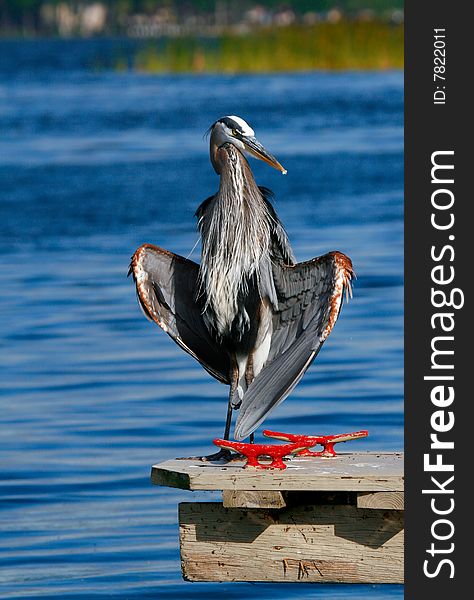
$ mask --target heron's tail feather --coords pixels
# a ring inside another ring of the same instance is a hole
[[[312,348],[311,341],[303,336],[296,341],[289,349],[274,360],[271,364],[264,368],[251,384],[244,395],[235,428],[234,435],[235,440],[242,440],[249,436],[263,421],[273,409],[277,406],[286,398],[301,379],[319,351],[320,346],[316,349]]]

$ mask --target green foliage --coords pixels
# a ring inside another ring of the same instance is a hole
[[[226,73],[245,72],[274,72],[337,69],[383,69],[403,67],[403,26],[376,22],[341,21],[335,24],[323,23],[312,26],[294,26],[283,28],[269,28],[245,35],[229,33],[213,40],[190,37],[175,38],[160,42],[150,43],[136,53],[134,63],[135,70],[146,72],[222,72]]]

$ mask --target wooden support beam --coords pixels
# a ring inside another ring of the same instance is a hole
[[[357,507],[361,508],[376,509],[404,510],[404,492],[359,492],[357,495]]]
[[[254,581],[299,582],[384,583],[403,583],[403,513],[397,510],[364,509],[349,505],[305,505],[279,510],[226,508],[218,503],[182,503],[179,508],[181,554],[183,577],[190,581]]]
[[[274,509],[280,509],[286,507],[286,501],[283,492],[275,491],[245,491],[223,490],[223,506],[226,508],[251,508]]]

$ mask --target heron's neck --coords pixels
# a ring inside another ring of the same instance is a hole
[[[248,292],[250,281],[259,282],[262,261],[268,258],[271,239],[271,217],[248,164],[246,160],[237,149],[231,149],[221,171],[220,188],[215,197],[213,206],[201,228],[202,240],[202,253],[200,270],[201,280],[206,293],[206,308],[215,322],[215,328],[222,335],[228,333],[241,304],[242,296]]]
[[[258,204],[263,203],[261,193],[255,181],[253,174],[247,161],[243,155],[237,149],[230,147],[225,153],[225,160],[222,165],[220,175],[220,184],[217,196],[220,201],[226,204],[232,202],[235,206],[235,208],[243,210],[253,203]]]

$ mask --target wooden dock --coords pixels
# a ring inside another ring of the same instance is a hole
[[[338,582],[345,583],[403,583],[404,502],[403,453],[361,453],[342,453],[334,458],[292,458],[285,470],[266,470],[242,469],[243,463],[237,462],[221,465],[185,460],[173,460],[152,466],[152,483],[189,490],[222,490],[223,502],[197,502],[181,503],[179,507],[180,544],[183,577],[190,581]]]

